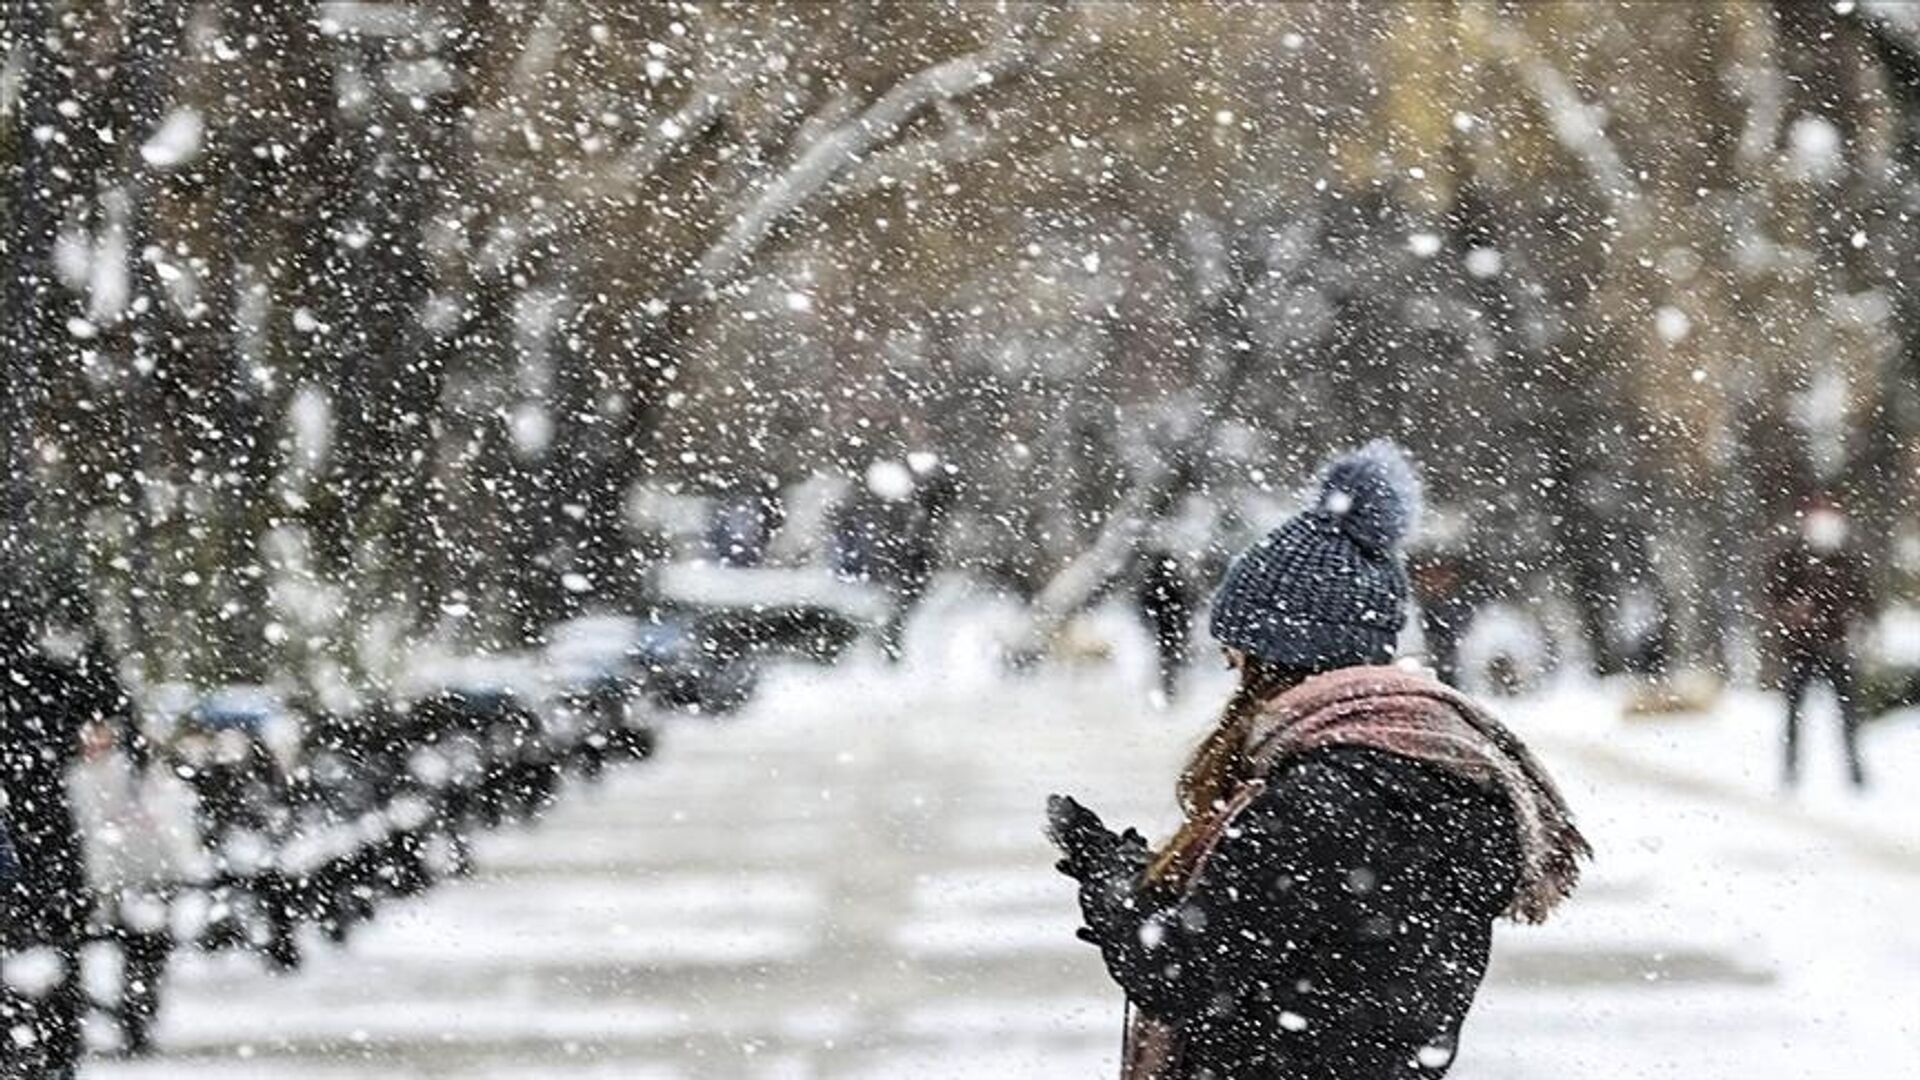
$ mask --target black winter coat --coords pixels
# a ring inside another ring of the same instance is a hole
[[[1767,595],[1770,605],[1771,631],[1783,659],[1824,654],[1845,647],[1853,623],[1872,613],[1873,599],[1866,572],[1858,556],[1847,550],[1820,552],[1801,541],[1780,554],[1769,569]]]
[[[1487,967],[1492,925],[1509,905],[1522,861],[1511,808],[1503,796],[1424,763],[1368,748],[1330,747],[1303,755],[1275,769],[1267,789],[1236,820],[1183,900],[1141,889],[1129,914],[1098,937],[1107,966],[1133,1006],[1185,1033],[1181,1075],[1199,1080],[1361,1080],[1441,1076],[1450,1064],[1459,1030]]]
[[[8,824],[19,872],[17,881],[0,888],[0,911],[11,937],[70,945],[80,935],[89,907],[83,848],[66,786],[67,772],[79,755],[79,730],[88,719],[110,714],[124,704],[115,687],[103,682],[90,668],[52,661],[37,650],[25,651],[15,648],[0,657],[0,766],[0,790],[6,791]]]

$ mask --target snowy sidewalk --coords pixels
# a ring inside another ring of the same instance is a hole
[[[478,878],[389,911],[345,952],[322,950],[298,976],[276,980],[241,959],[190,957],[161,1027],[164,1061],[91,1066],[101,1080],[426,1078],[1101,1077],[1113,1074],[1119,1005],[1091,950],[1073,939],[1074,902],[1039,833],[1043,795],[1070,789],[1111,820],[1162,833],[1171,822],[1174,765],[1218,703],[1209,685],[1168,716],[1144,710],[1133,677],[1103,669],[1017,681],[915,679],[874,671],[779,674],[747,716],[672,726],[657,760],[572,794],[539,829],[486,839]],[[1671,738],[1635,728],[1615,743],[1597,701],[1557,696],[1508,708],[1561,776],[1602,852],[1586,889],[1554,926],[1508,929],[1454,1076],[1464,1080],[1567,1080],[1674,1077],[1690,1080],[1871,1080],[1903,1074],[1920,1035],[1903,1005],[1920,962],[1920,864],[1838,832],[1810,813],[1640,765],[1631,740]]]
[[[1779,698],[1755,693],[1730,693],[1711,715],[1626,719],[1606,688],[1580,688],[1506,706],[1505,712],[1561,777],[1600,853],[1588,882],[1564,918],[1545,928],[1505,928],[1490,984],[1467,1034],[1460,1076],[1492,1077],[1871,1078],[1903,1076],[1920,1039],[1920,1022],[1908,1004],[1920,962],[1920,931],[1911,916],[1920,900],[1920,864],[1912,781],[1920,776],[1920,742],[1913,715],[1894,716],[1866,733],[1868,755],[1879,767],[1882,785],[1864,798],[1845,789],[1833,720],[1817,709],[1811,720],[1804,791],[1791,796],[1779,790]]]

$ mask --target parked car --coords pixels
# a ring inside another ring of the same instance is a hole
[[[836,578],[824,567],[753,567],[694,561],[670,565],[656,571],[654,582],[662,607],[680,617],[692,619],[709,643],[706,647],[722,658],[775,654],[792,655],[824,663],[834,663],[861,636],[877,633],[891,617],[891,603],[883,590],[869,583]]]
[[[641,685],[647,698],[664,707],[721,716],[732,712],[750,700],[759,680],[755,657],[739,649],[723,646],[709,633],[700,614],[667,611],[643,623],[631,654],[641,673]]]
[[[551,719],[573,741],[582,770],[590,776],[597,775],[611,757],[642,759],[653,753],[655,735],[650,710],[634,706],[643,689],[642,671],[634,652],[643,628],[639,620],[619,615],[590,615],[559,623],[550,632],[546,653],[553,707]]]

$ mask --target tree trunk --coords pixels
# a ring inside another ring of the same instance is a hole
[[[56,286],[51,279],[50,262],[58,221],[57,206],[62,185],[56,178],[64,150],[65,124],[57,111],[67,80],[47,39],[54,31],[51,0],[20,0],[9,8],[11,28],[26,65],[21,91],[20,114],[12,135],[5,259],[7,270],[0,292],[0,363],[4,364],[5,391],[0,393],[0,437],[5,439],[4,533],[0,535],[0,571],[5,577],[3,602],[12,609],[24,603],[38,567],[32,528],[34,493],[32,451],[38,408],[45,394],[41,383]],[[43,140],[34,134],[45,129],[57,137]]]

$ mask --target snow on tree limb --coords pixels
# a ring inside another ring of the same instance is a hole
[[[1920,100],[1920,94],[1915,91],[1916,80],[1920,78],[1920,10],[1907,3],[1898,3],[1887,0],[1868,0],[1858,8],[1856,13],[1875,50],[1892,75],[1891,86],[1896,95],[1910,102]]]
[[[702,135],[723,116],[737,97],[737,89],[729,81],[716,78],[694,90],[680,108],[655,128],[608,172],[609,186],[629,188],[644,182],[674,153]]]
[[[514,64],[509,84],[512,96],[519,100],[532,100],[538,97],[540,86],[552,73],[564,54],[564,43],[578,13],[570,0],[552,0],[542,6],[523,47]]]
[[[1004,135],[970,123],[948,101],[940,109],[946,125],[941,134],[893,147],[870,156],[844,179],[844,186],[852,194],[863,194],[887,187],[910,183],[921,175],[978,159],[1004,146],[1008,140]]]
[[[630,150],[607,172],[607,186],[613,189],[632,188],[647,181],[668,158],[703,135],[726,114],[739,98],[745,85],[744,76],[733,61],[738,35],[726,35],[712,52],[719,58],[691,89],[678,109],[650,129],[639,143]]]
[[[1254,353],[1225,348],[1216,336],[1202,344],[1192,393],[1164,400],[1162,408],[1175,434],[1170,444],[1149,447],[1149,455],[1092,543],[1047,581],[1028,608],[1027,623],[1011,651],[1016,660],[1038,657],[1069,618],[1093,602],[1110,581],[1125,571],[1150,518],[1183,479],[1177,461],[1198,459],[1214,440],[1232,401],[1241,393],[1257,364]],[[1207,213],[1186,215],[1180,224],[1180,243],[1187,249],[1190,274],[1187,290],[1198,319],[1233,309],[1236,288],[1220,223]]]
[[[1018,30],[977,51],[944,61],[906,77],[851,120],[813,142],[785,171],[768,182],[698,262],[694,279],[704,288],[718,288],[733,278],[786,217],[817,196],[846,171],[897,135],[925,109],[979,91],[1025,66],[1033,55],[1033,46]]]
[[[1035,626],[1030,635],[1035,646],[1041,645],[1068,616],[1082,608],[1126,564],[1145,525],[1151,508],[1165,493],[1175,474],[1167,455],[1156,455],[1115,507],[1095,541],[1046,582],[1030,608]]]
[[[1916,8],[1909,0],[1864,0],[1858,7],[1870,23],[1898,37],[1907,48],[1920,52],[1920,8]]]
[[[1585,102],[1566,75],[1543,56],[1536,42],[1511,19],[1495,19],[1489,27],[1487,37],[1513,69],[1532,96],[1560,145],[1586,169],[1598,190],[1622,218],[1633,212],[1641,197],[1638,187],[1618,150],[1603,128],[1601,109]]]

